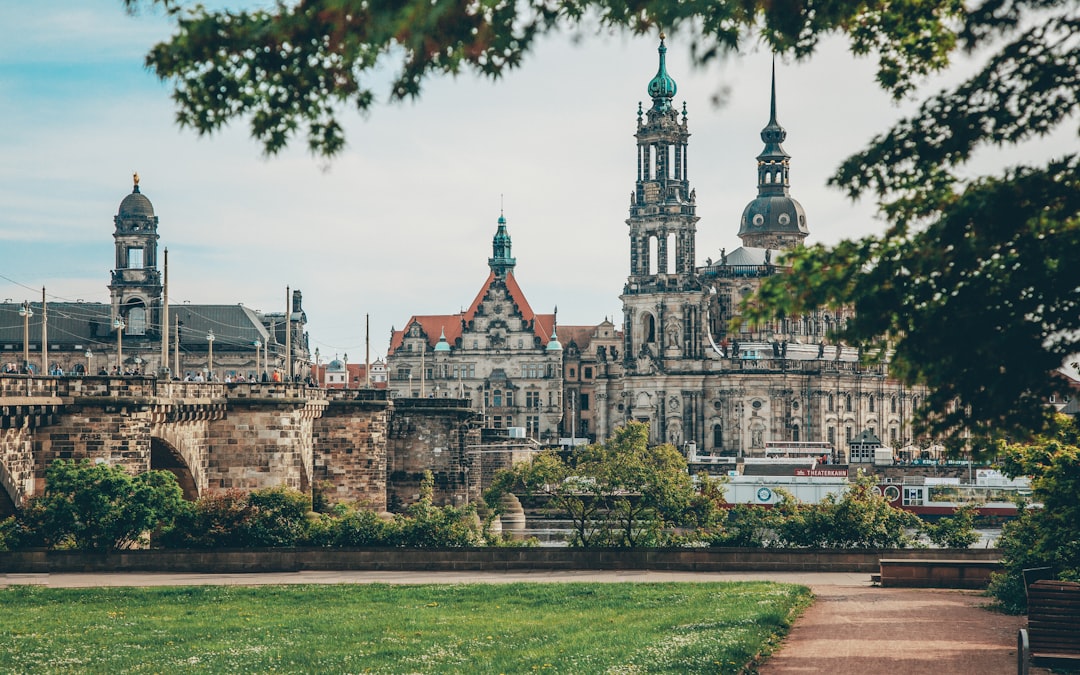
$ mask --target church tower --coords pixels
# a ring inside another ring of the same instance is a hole
[[[504,214],[500,213],[497,230],[493,238],[492,247],[493,254],[489,261],[489,267],[497,278],[505,279],[508,272],[512,272],[516,264],[516,260],[511,255],[511,239],[508,233]]]
[[[624,364],[630,369],[652,367],[639,359],[699,358],[701,354],[699,308],[700,283],[695,273],[696,206],[688,175],[688,129],[685,102],[681,114],[671,104],[678,87],[666,69],[666,47],[661,33],[658,71],[646,87],[653,105],[645,112],[639,102],[637,121],[637,176],[627,222],[630,238],[630,273],[621,298],[624,306]]]
[[[805,211],[800,203],[791,197],[789,187],[790,156],[780,144],[786,139],[786,131],[776,120],[776,84],[775,60],[773,64],[770,109],[770,119],[760,135],[765,147],[757,157],[758,185],[758,196],[744,209],[738,234],[746,247],[764,249],[777,249],[782,250],[796,248],[808,235]]]
[[[124,323],[124,337],[145,335],[152,330],[153,314],[160,304],[162,292],[161,274],[157,268],[158,219],[151,203],[140,191],[138,173],[133,176],[134,183],[133,191],[122,200],[117,214],[114,218],[115,266],[111,276],[110,290],[113,320],[122,319]]]

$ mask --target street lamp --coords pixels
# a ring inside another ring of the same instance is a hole
[[[93,375],[92,366],[92,359],[93,355],[92,351],[88,348],[85,353],[85,356],[87,360],[87,375]]]
[[[208,381],[213,381],[214,376],[213,367],[213,344],[215,340],[214,330],[210,329],[206,337],[208,344]]]
[[[316,369],[315,374],[316,382],[319,387],[322,387],[322,379],[320,373],[320,351],[318,346],[315,351],[315,361]]]
[[[261,340],[257,339],[253,343],[255,350],[256,361],[255,376],[255,381],[258,381],[259,377],[260,369],[260,350],[262,346]]]
[[[29,332],[28,328],[29,324],[29,320],[33,315],[32,309],[28,301],[24,301],[19,310],[19,315],[24,319],[24,353],[23,366],[26,374],[30,374],[29,359]]]
[[[127,325],[122,317],[117,317],[114,321],[113,327],[117,330],[117,369],[118,375],[123,375],[122,339],[122,334]]]
[[[348,357],[347,353],[344,353],[343,358],[344,367],[345,371],[345,381],[344,388],[347,389],[349,388],[349,380],[348,361]]]

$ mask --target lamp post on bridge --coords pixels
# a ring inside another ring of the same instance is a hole
[[[259,381],[260,375],[260,350],[262,346],[261,340],[257,339],[253,343],[254,349],[255,347],[256,364],[254,377],[254,381]]]
[[[122,317],[117,317],[114,321],[113,325],[117,332],[117,371],[118,375],[123,376],[122,334],[127,325]]]
[[[214,381],[213,360],[213,346],[215,339],[214,331],[210,329],[206,337],[208,344],[208,374],[207,381],[211,382]]]
[[[92,351],[88,348],[85,352],[85,356],[87,360],[87,368],[86,375],[93,375],[92,364],[92,359],[93,355]]]
[[[31,307],[29,301],[24,301],[19,310],[19,315],[24,319],[24,332],[23,369],[26,374],[30,374],[29,353],[29,319],[34,315]]]

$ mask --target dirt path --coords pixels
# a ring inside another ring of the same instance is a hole
[[[1006,615],[983,609],[989,599],[976,592],[932,589],[906,589],[813,585],[817,600],[796,623],[783,645],[758,671],[763,675],[826,673],[830,675],[909,675],[913,674],[970,675],[1010,675],[1016,672],[1016,637],[1018,629],[1024,625],[1024,617]],[[1031,673],[1050,673],[1034,667]]]

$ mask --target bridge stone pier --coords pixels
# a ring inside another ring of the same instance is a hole
[[[177,476],[188,500],[211,490],[232,489],[248,490],[286,485],[310,494],[315,480],[327,483],[332,501],[363,501],[385,509],[385,432],[390,407],[382,391],[331,392],[288,383],[189,383],[138,377],[50,377],[0,376],[0,515],[22,506],[28,498],[43,491],[46,467],[55,459],[87,459],[125,466],[135,472],[164,468]]]

